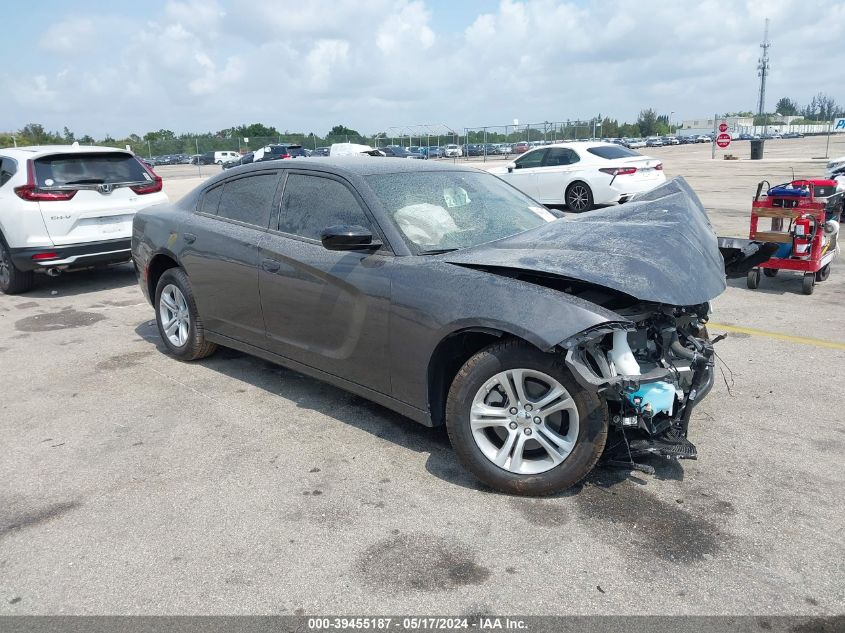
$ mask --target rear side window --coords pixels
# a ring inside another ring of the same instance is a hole
[[[59,154],[39,158],[34,161],[35,178],[37,186],[46,187],[75,184],[126,183],[152,182],[153,178],[134,156],[123,152],[114,153],[68,154]]]
[[[546,166],[560,166],[578,163],[580,159],[577,153],[573,150],[569,148],[548,148],[544,164]]]
[[[355,225],[370,228],[371,224],[352,192],[340,182],[327,178],[298,174],[292,174],[288,176],[284,192],[278,230],[287,233],[307,238],[319,240],[324,229],[338,225]]]
[[[268,226],[278,181],[278,174],[272,173],[244,177],[229,181],[224,184],[217,211],[218,216],[242,222],[264,228]]]
[[[587,149],[588,152],[604,159],[608,159],[609,160],[622,158],[637,157],[642,155],[622,146],[599,146],[597,147],[592,147]]]
[[[0,188],[7,183],[17,171],[17,166],[15,161],[9,158],[0,157]]]
[[[221,185],[207,191],[203,196],[199,208],[200,212],[216,215],[219,204],[223,191],[223,186]]]

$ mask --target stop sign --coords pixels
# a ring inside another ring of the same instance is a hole
[[[722,148],[726,148],[730,145],[731,141],[731,136],[725,132],[719,134],[716,138],[716,143],[718,147]]]
[[[728,129],[728,126],[726,122],[722,121],[719,125],[718,128],[720,133],[726,133]]]

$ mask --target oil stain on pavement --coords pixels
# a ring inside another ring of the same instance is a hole
[[[106,318],[103,314],[92,312],[81,312],[71,308],[57,312],[35,315],[18,320],[15,324],[16,330],[27,332],[42,332],[75,328],[90,326]]]
[[[460,586],[482,584],[491,576],[490,570],[477,564],[475,555],[472,550],[457,541],[422,533],[409,533],[387,538],[369,547],[359,557],[355,567],[369,584],[391,591],[396,589],[431,592],[453,589]]]
[[[31,509],[16,511],[12,510],[10,505],[5,503],[0,504],[0,538],[15,531],[39,525],[55,519],[76,508],[81,504],[75,501],[57,503],[36,509]]]
[[[140,365],[143,359],[153,354],[149,351],[139,351],[137,352],[132,352],[116,355],[97,363],[96,368],[99,370],[108,371],[128,368]]]
[[[621,542],[623,549],[628,553],[633,545],[639,554],[650,557],[655,556],[667,561],[677,563],[693,563],[715,555],[729,538],[716,524],[679,508],[677,503],[665,502],[626,480],[618,484],[608,487],[588,485],[575,497],[580,514],[590,521],[622,530],[626,533]]]

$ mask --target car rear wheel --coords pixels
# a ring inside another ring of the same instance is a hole
[[[567,207],[572,211],[579,212],[591,210],[594,204],[592,191],[586,183],[578,181],[571,184],[567,189],[565,198]]]
[[[155,297],[156,318],[160,335],[169,352],[182,360],[195,360],[207,357],[215,351],[217,345],[206,340],[203,323],[198,313],[190,282],[186,273],[181,268],[171,268],[163,273],[157,285]]]
[[[446,423],[451,442],[462,463],[482,482],[503,492],[522,495],[546,495],[561,491],[577,483],[592,470],[605,445],[608,427],[608,413],[605,403],[594,393],[586,391],[577,384],[558,356],[544,353],[521,341],[507,341],[490,346],[468,360],[454,378],[447,400]]]
[[[31,289],[33,285],[34,277],[33,271],[22,271],[16,268],[4,239],[0,235],[0,292],[9,295],[25,293]]]

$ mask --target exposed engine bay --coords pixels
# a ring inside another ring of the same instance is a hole
[[[715,353],[706,328],[709,315],[709,303],[683,307],[638,303],[615,311],[629,323],[606,324],[584,332],[564,343],[567,365],[582,387],[596,391],[606,399],[611,413],[611,427],[617,434],[610,439],[605,456],[608,461],[648,471],[652,468],[633,462],[639,456],[653,454],[676,458],[696,459],[697,451],[687,437],[693,408],[710,392],[714,381]]]

